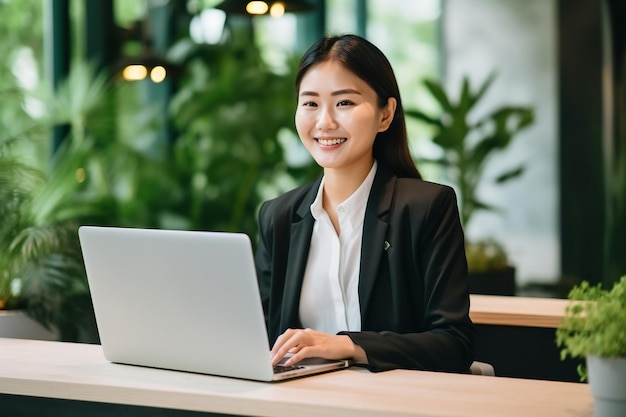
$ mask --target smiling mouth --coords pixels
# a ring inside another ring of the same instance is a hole
[[[344,138],[323,139],[322,139],[318,138],[316,140],[323,146],[328,146],[337,145],[343,143],[348,139]]]

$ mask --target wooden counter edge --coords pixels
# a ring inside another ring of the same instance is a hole
[[[533,297],[501,296],[470,294],[470,318],[476,324],[535,327],[550,328],[556,328],[562,319],[569,301],[565,299],[554,299]]]

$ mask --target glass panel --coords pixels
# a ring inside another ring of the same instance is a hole
[[[436,109],[435,104],[430,95],[425,93],[423,82],[425,78],[439,78],[440,57],[439,44],[439,30],[441,11],[441,0],[424,0],[417,2],[409,0],[369,0],[367,18],[367,38],[378,46],[388,57],[396,73],[405,109],[416,108],[427,111]],[[413,153],[415,158],[433,158],[439,155],[439,150],[430,143],[431,133],[429,129],[413,120],[407,118],[407,127]],[[436,180],[440,177],[438,167],[419,165],[423,175],[431,180]]]

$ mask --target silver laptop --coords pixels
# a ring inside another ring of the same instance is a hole
[[[239,233],[203,232],[83,226],[78,231],[104,357],[112,362],[264,381],[276,381],[344,368],[350,365],[349,361],[331,361],[312,359],[301,362],[295,367],[272,366],[268,339],[258,287],[251,243],[247,235]]]

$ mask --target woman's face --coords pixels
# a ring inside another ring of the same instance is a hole
[[[380,109],[375,91],[365,82],[338,62],[331,60],[316,64],[310,68],[301,81],[295,118],[296,127],[301,140],[316,162],[325,169],[346,169],[350,171],[355,169],[364,172],[369,171],[373,162],[373,144],[378,132],[386,130],[393,119],[396,103],[394,98],[390,98],[386,106]]]

